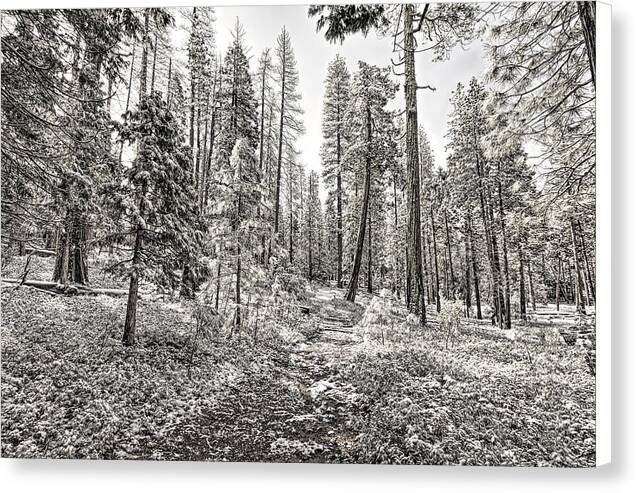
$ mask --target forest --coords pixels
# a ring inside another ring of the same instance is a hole
[[[215,17],[224,7],[2,11],[1,43],[2,333],[2,453],[5,457],[552,466],[586,467],[595,465],[595,305],[596,301],[595,128],[595,2],[371,4],[300,7],[316,49],[374,37],[386,40],[385,65],[335,55],[323,70],[323,94],[303,94],[296,39],[283,23],[269,46],[251,46],[240,18],[221,26]],[[418,59],[426,58],[441,67],[475,42],[483,47],[485,71],[455,82],[450,94],[429,85]],[[444,154],[438,156],[422,121],[422,97],[448,100]],[[301,139],[308,132],[304,108],[316,101],[321,105],[319,169],[307,166]],[[228,45],[219,43],[220,32],[231,32]]]

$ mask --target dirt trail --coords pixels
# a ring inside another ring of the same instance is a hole
[[[354,333],[354,327],[361,317],[369,298],[363,293],[355,304],[344,301],[344,290],[315,285],[309,304],[309,316],[318,329],[310,339],[298,344],[292,349],[288,360],[273,367],[273,373],[246,372],[241,379],[226,387],[225,392],[200,414],[190,428],[178,431],[182,445],[179,451],[166,451],[173,456],[179,452],[179,458],[196,460],[303,462],[348,462],[348,450],[354,438],[347,425],[351,401],[355,394],[353,386],[341,376],[339,369],[353,354],[361,339]]]
[[[344,293],[342,289],[319,286],[311,303],[311,316],[316,318],[319,330],[314,338],[298,345],[292,353],[290,370],[287,376],[303,395],[309,411],[291,418],[299,424],[303,423],[294,434],[278,440],[283,448],[290,441],[291,455],[294,459],[305,460],[336,461],[347,451],[349,439],[346,426],[347,406],[354,390],[351,384],[342,380],[338,368],[350,358],[354,349],[361,341],[354,331],[354,327],[362,315],[366,301],[363,296],[356,304],[343,301]]]

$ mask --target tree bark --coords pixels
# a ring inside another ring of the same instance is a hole
[[[393,193],[394,225],[394,229],[395,233],[396,243],[398,243],[397,239],[399,230],[398,225],[398,210],[397,185],[396,183],[397,179],[395,170],[392,177]],[[402,284],[400,278],[401,278],[399,265],[399,259],[395,259],[394,268],[394,283],[393,287],[394,291],[400,300],[401,284]],[[398,252],[398,248],[396,248],[396,252]],[[398,244],[395,246],[398,247]]]
[[[171,107],[171,92],[172,70],[172,57],[169,57],[169,62],[167,78],[166,93],[166,102],[169,109],[173,109]]]
[[[414,8],[412,4],[405,4],[403,10],[403,17],[405,78],[406,134],[406,164],[408,180],[407,186],[408,194],[408,252],[411,259],[411,265],[416,285],[416,303],[412,303],[410,308],[412,312],[416,313],[420,312],[420,321],[423,326],[426,322],[426,307],[424,297],[424,288],[422,258],[421,222],[420,211],[420,171],[418,151],[417,90],[417,83],[415,73],[415,60],[414,56],[415,44],[413,25]]]
[[[136,315],[139,281],[142,259],[142,252],[144,240],[144,228],[142,223],[138,218],[136,228],[131,273],[128,296],[123,338],[123,344],[127,346],[131,346],[135,344],[136,338]],[[149,10],[146,9],[144,19],[144,30],[143,45],[140,76],[140,100],[144,98],[146,94],[147,68],[148,66],[148,50]],[[147,194],[146,181],[141,186],[138,197],[138,208],[139,218],[145,218],[146,192]]]
[[[591,76],[594,86],[596,86],[596,5],[594,1],[578,1],[577,4],[579,17],[585,42]]]
[[[570,223],[571,235],[573,252],[575,273],[576,275],[575,295],[577,310],[580,313],[585,314],[586,312],[584,302],[584,286],[579,253],[577,243],[577,237],[575,227],[575,222],[571,218]]]
[[[135,344],[136,340],[136,314],[139,284],[139,271],[141,268],[141,254],[143,246],[143,240],[144,236],[142,227],[138,224],[136,233],[132,266],[127,304],[123,338],[122,340],[124,345],[131,346]],[[140,198],[140,216],[143,218],[144,200]]]
[[[592,299],[593,303],[595,303],[596,299],[595,284],[592,276],[589,259],[585,242],[584,237],[583,230],[580,222],[578,220],[578,228],[579,232],[586,271],[586,278],[590,295]]]
[[[371,159],[370,150],[372,139],[372,131],[371,112],[368,105],[366,112],[367,128],[367,153],[365,161],[365,171],[363,187],[363,193],[356,247],[352,270],[346,296],[346,300],[354,303],[358,288],[358,281],[361,265],[369,205],[369,200],[371,185]]]
[[[439,268],[438,259],[437,243],[436,232],[433,209],[433,204],[430,208],[430,214],[432,235],[433,251],[434,264],[435,272],[435,276],[434,297],[436,301],[436,309],[438,313],[441,311],[440,290]]]
[[[282,71],[280,115],[279,140],[278,145],[277,170],[277,176],[275,198],[275,214],[274,221],[275,223],[274,232],[276,236],[279,231],[280,196],[281,174],[283,143],[284,115],[285,113],[286,71],[286,62],[287,50],[284,49],[281,69]],[[285,27],[283,27],[283,37],[285,40]]]
[[[560,284],[561,270],[562,264],[561,257],[558,257],[557,271],[556,275],[555,292],[555,297],[556,311],[559,311],[560,307]]]
[[[506,329],[511,329],[511,288],[510,286],[511,282],[508,259],[507,236],[505,222],[505,216],[503,203],[502,188],[500,177],[501,170],[498,162],[498,191],[499,213],[500,225],[502,238],[504,270],[505,292],[506,320]]]
[[[193,169],[193,175],[196,182],[197,178],[197,174],[195,164],[196,159],[195,140],[195,121],[196,87],[196,81],[195,76],[191,70],[190,85],[191,92],[190,111],[189,145],[190,144]],[[197,18],[197,7],[193,7],[193,16],[192,27],[194,30],[194,25]],[[146,50],[144,47],[144,54]]]
[[[479,197],[481,213],[485,235],[485,241],[491,274],[492,284],[492,293],[494,316],[497,317],[500,327],[502,327],[502,312],[500,300],[500,287],[499,260],[497,256],[497,245],[494,245],[492,230],[492,224],[489,220],[488,205],[485,195],[485,190],[481,154],[475,124],[473,121],[473,142],[476,171],[478,179],[478,183]],[[494,323],[494,317],[491,322]]]
[[[342,288],[343,266],[343,231],[342,208],[342,184],[341,161],[341,142],[340,119],[340,102],[337,106],[337,118],[339,122],[337,128],[337,200],[337,287]]]
[[[307,201],[308,207],[308,267],[308,277],[311,282],[313,278],[312,259],[312,213],[311,208],[312,178],[312,173],[309,177],[308,192],[308,197]]]
[[[151,82],[150,91],[151,95],[154,90],[155,79],[156,75],[156,66],[157,52],[158,38],[155,34],[155,38],[153,50],[153,60],[151,74]]]
[[[444,212],[445,227],[446,235],[447,251],[448,259],[449,271],[450,279],[449,277],[450,288],[449,286],[450,291],[453,291],[455,284],[455,276],[453,266],[452,252],[450,234],[449,226],[448,221],[448,215],[445,207]]]
[[[260,135],[259,158],[259,168],[261,171],[263,167],[264,149],[264,133],[265,111],[265,99],[266,77],[266,69],[268,68],[264,63],[263,69],[261,75],[261,103],[260,126]]]
[[[371,210],[368,214],[368,226],[367,230],[368,240],[368,250],[367,254],[368,258],[367,275],[367,290],[370,295],[373,291],[373,278],[372,267],[373,263],[372,250],[372,233]]]
[[[469,222],[465,221],[465,233],[464,237],[465,257],[465,316],[469,319],[471,312],[472,301],[471,284],[471,262],[470,257],[469,234],[469,228],[468,223]]]
[[[518,253],[519,275],[519,292],[520,314],[520,320],[527,321],[526,299],[526,295],[524,269],[524,264],[521,245],[519,240],[518,242]]]
[[[125,106],[124,117],[123,119],[125,124],[127,118],[127,114],[129,109],[132,86],[133,75],[134,71],[135,53],[136,46],[137,45],[133,44],[131,62],[127,92],[127,97]],[[118,158],[119,166],[121,169],[123,153],[124,144],[123,140],[120,144],[119,156]]]
[[[503,290],[504,278],[500,261],[498,247],[494,213],[493,211],[493,207],[490,202],[487,202],[489,221],[489,231],[493,254],[493,260],[495,268],[495,274],[498,281],[497,288],[497,300],[496,304],[498,308],[497,312],[498,316],[499,328],[504,329],[505,318],[507,316]]]
[[[219,253],[219,256],[217,260],[217,274],[216,278],[215,299],[215,309],[218,313],[219,307],[220,292],[221,284],[221,257]]]
[[[472,215],[468,214],[467,220],[469,231],[469,244],[471,252],[471,259],[475,294],[476,304],[477,317],[480,321],[482,319],[482,315],[480,294],[479,279],[479,272],[475,247],[474,234],[472,226],[471,216]]]
[[[88,285],[89,281],[86,257],[87,252],[86,237],[86,226],[81,213],[73,203],[67,207],[63,228],[64,232],[56,254],[56,264],[54,270],[53,281],[59,282],[63,284],[71,284]]]

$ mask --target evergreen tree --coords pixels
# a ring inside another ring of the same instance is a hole
[[[347,116],[350,145],[344,158],[350,169],[357,170],[362,179],[358,220],[358,227],[352,269],[346,299],[353,302],[357,292],[366,230],[369,226],[369,208],[373,174],[384,173],[392,159],[392,155],[395,151],[390,137],[392,133],[392,116],[385,108],[389,100],[393,98],[397,88],[390,80],[388,70],[359,62],[359,70],[355,75],[352,82]]]
[[[279,98],[278,113],[278,145],[276,170],[276,181],[274,199],[274,234],[278,235],[279,229],[281,202],[280,198],[281,190],[281,173],[286,146],[293,146],[297,136],[305,131],[301,119],[302,111],[299,105],[300,97],[298,90],[299,76],[290,36],[284,26],[277,40],[275,74]]]
[[[148,277],[157,283],[169,283],[176,267],[185,262],[193,264],[198,260],[203,236],[203,228],[200,222],[187,147],[183,145],[177,121],[159,94],[155,93],[142,99],[139,109],[129,114],[126,123],[121,130],[121,138],[135,145],[138,150],[137,156],[126,174],[126,183],[117,199],[130,224],[135,237],[130,273],[130,284],[123,341],[127,345],[133,345],[135,341],[137,299],[140,280]]]
[[[222,263],[229,260],[233,263],[235,312],[234,327],[240,331],[242,323],[242,287],[250,280],[243,274],[251,268],[250,259],[259,254],[256,239],[264,233],[263,225],[259,222],[257,213],[263,202],[262,176],[257,159],[258,138],[257,107],[248,61],[243,43],[243,30],[237,21],[232,43],[227,52],[221,68],[219,91],[217,97],[219,101],[219,132],[215,176],[212,191],[215,198],[212,228],[216,239],[217,281],[217,307],[221,282]]]
[[[343,200],[344,192],[342,162],[344,150],[347,146],[347,137],[345,133],[345,118],[349,95],[349,87],[350,79],[345,60],[338,54],[335,59],[330,63],[324,84],[325,88],[322,119],[323,143],[321,147],[321,157],[323,168],[323,178],[328,190],[328,200],[336,202],[336,245],[337,249],[336,268],[337,287],[342,287],[343,267]]]
[[[384,4],[371,6],[364,5],[356,6],[311,6],[308,12],[309,16],[318,16],[317,24],[318,30],[327,27],[325,35],[329,41],[343,41],[346,36],[359,31],[366,35],[370,29],[375,29],[383,33],[389,32],[388,27],[393,23],[397,24],[394,33],[394,47],[400,46],[402,55],[396,65],[404,66],[405,112],[405,137],[406,141],[405,152],[407,179],[408,236],[407,249],[408,268],[410,272],[407,277],[414,276],[416,283],[416,293],[418,302],[409,307],[415,312],[420,312],[421,324],[426,320],[422,250],[420,207],[420,169],[418,161],[417,94],[418,89],[431,89],[430,85],[419,86],[416,79],[415,67],[416,33],[422,32],[426,46],[417,51],[432,51],[435,60],[442,60],[448,57],[451,50],[457,44],[464,44],[475,36],[475,25],[476,7],[468,4],[425,4],[422,13],[417,14],[413,4],[395,6]]]
[[[323,222],[322,215],[321,205],[318,192],[319,188],[319,178],[317,172],[312,170],[309,174],[308,180],[307,207],[305,215],[306,217],[306,227],[307,249],[308,278],[311,282],[320,270],[321,258],[321,239],[322,235],[321,228]]]

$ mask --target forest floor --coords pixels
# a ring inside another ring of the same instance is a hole
[[[426,329],[413,328],[399,302],[360,292],[356,303],[344,302],[342,290],[313,283],[303,298],[310,312],[262,319],[257,330],[229,338],[223,331],[193,347],[194,325],[191,305],[143,297],[138,308],[138,344],[132,348],[122,347],[120,340],[126,301],[124,297],[53,295],[26,287],[2,287],[2,455],[6,457],[51,457],[239,461],[394,463],[559,466],[595,466],[595,380],[587,363],[591,353],[579,339],[572,344],[559,332],[580,324],[571,307],[539,307],[529,323],[516,325],[511,332],[492,328],[489,322],[463,319],[460,332],[450,337],[442,331],[433,309]],[[33,278],[44,277],[52,259],[39,259],[33,265]],[[19,267],[8,265],[2,277],[17,277]]]

